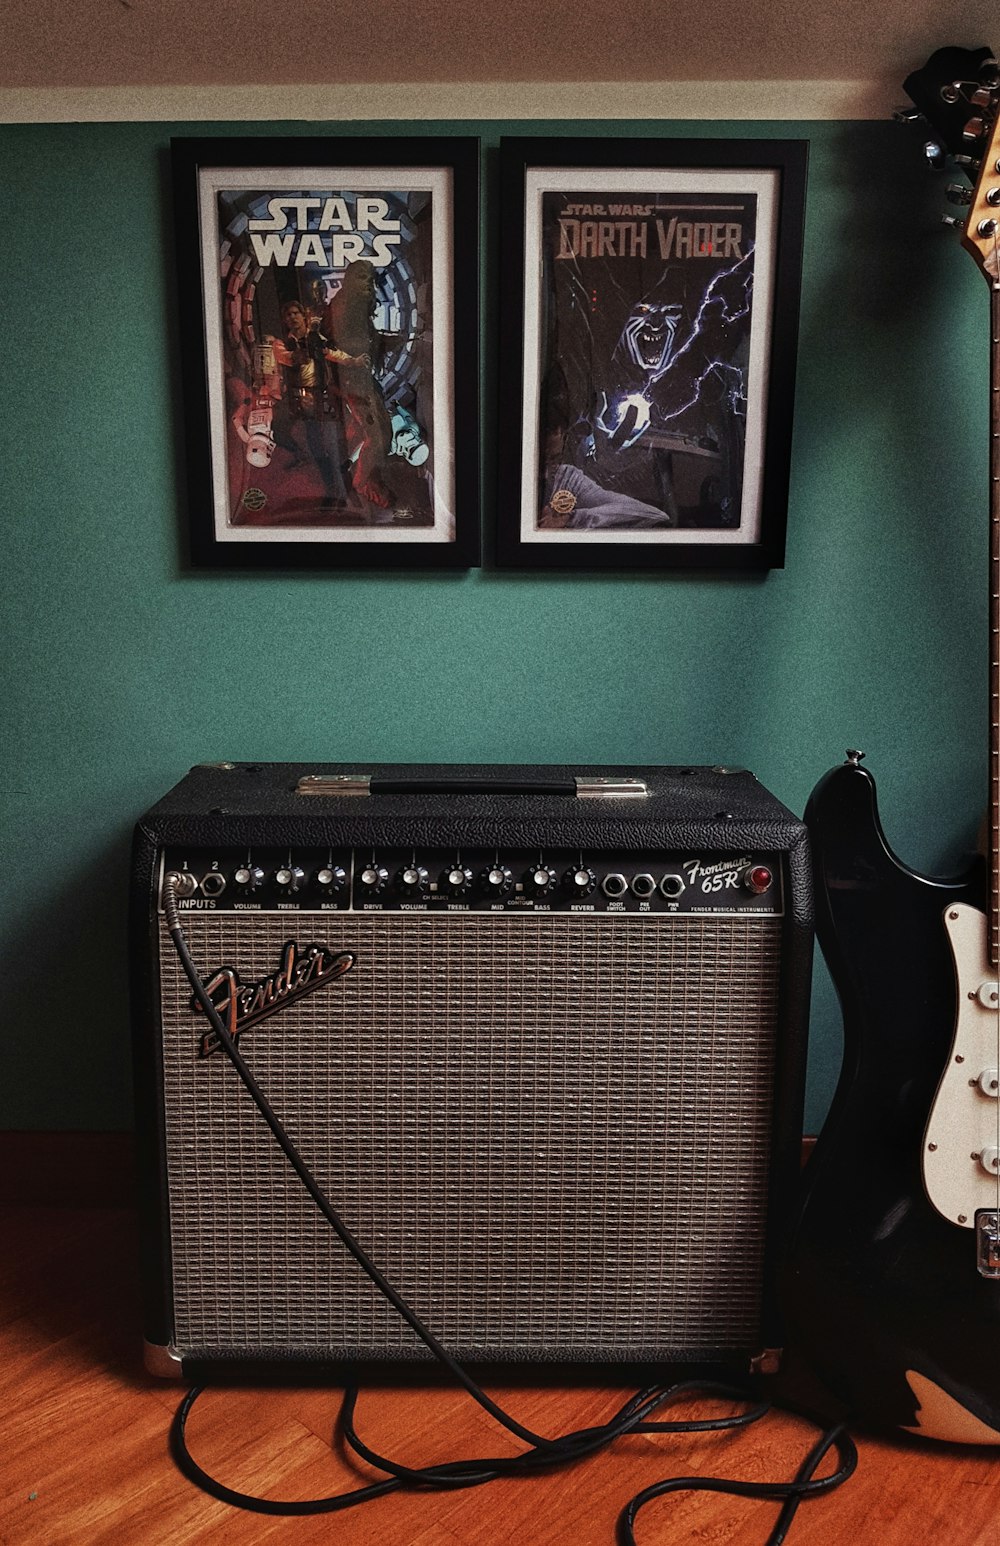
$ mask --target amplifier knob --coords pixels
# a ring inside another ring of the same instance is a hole
[[[454,896],[460,896],[466,894],[474,881],[472,871],[457,864],[442,872],[439,881],[439,888]]]
[[[387,885],[389,878],[388,871],[382,866],[372,864],[361,871],[359,878],[359,883],[363,891],[370,895],[374,895],[383,891]]]
[[[339,866],[326,866],[317,871],[315,878],[317,886],[327,891],[338,891],[343,889],[346,884],[347,878],[345,870]]]
[[[513,878],[510,869],[500,865],[496,865],[484,871],[480,878],[481,887],[486,894],[500,897],[510,891]]]
[[[299,866],[286,866],[278,869],[275,873],[275,882],[282,890],[291,893],[297,892],[305,879],[304,871]]]
[[[264,872],[257,864],[238,867],[234,873],[234,884],[242,890],[253,891],[259,888],[263,884],[265,877]]]
[[[396,886],[404,895],[413,896],[423,894],[427,890],[429,879],[428,871],[420,866],[412,865],[405,867],[399,871],[396,877]]]
[[[524,879],[525,890],[537,896],[548,894],[555,886],[558,878],[555,871],[544,865],[539,865],[526,872]]]
[[[591,869],[584,867],[573,867],[566,872],[563,883],[566,891],[572,896],[582,897],[590,895],[593,891],[597,883],[596,875]]]

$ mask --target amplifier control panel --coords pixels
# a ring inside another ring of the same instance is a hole
[[[160,887],[171,874],[180,910],[261,911],[578,912],[620,914],[783,913],[783,881],[780,857],[765,853],[588,853],[578,850],[538,850],[374,848],[343,850],[302,847],[211,851],[170,849],[161,856]]]

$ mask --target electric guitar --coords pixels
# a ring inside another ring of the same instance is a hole
[[[930,880],[900,862],[884,839],[874,784],[856,751],[819,783],[806,810],[816,865],[817,932],[845,1013],[845,1055],[840,1084],[805,1177],[805,1201],[792,1244],[785,1284],[790,1339],[855,1417],[946,1441],[1000,1444],[1000,839],[1000,89],[1000,71],[990,50],[941,49],[904,84],[915,107],[896,116],[928,120],[933,132],[924,152],[935,167],[951,158],[970,180],[948,194],[968,208],[963,219],[950,218],[989,282],[991,301],[990,612],[990,814],[987,862],[955,882]]]

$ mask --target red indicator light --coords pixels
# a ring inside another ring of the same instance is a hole
[[[764,866],[755,866],[748,871],[745,878],[747,887],[753,893],[759,895],[767,891],[772,884],[773,880],[772,872]]]

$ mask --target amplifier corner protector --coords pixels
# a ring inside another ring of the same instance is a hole
[[[143,1345],[144,1365],[148,1373],[161,1378],[179,1380],[183,1378],[182,1360],[176,1349],[169,1345],[164,1346],[150,1343],[146,1340]]]
[[[774,1375],[780,1372],[783,1352],[782,1348],[765,1348],[750,1360],[749,1370],[751,1374]]]

